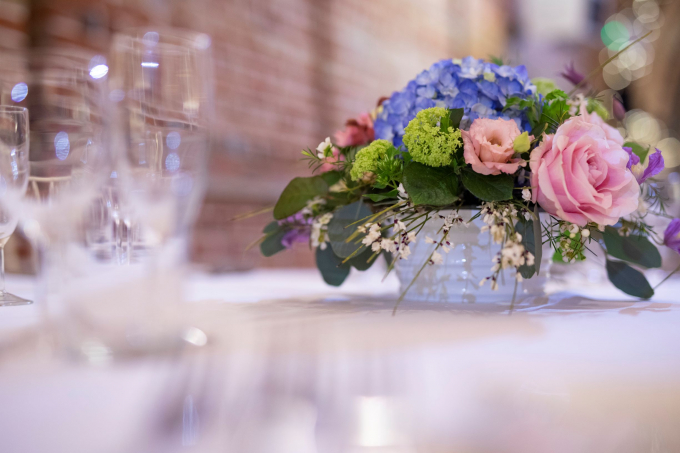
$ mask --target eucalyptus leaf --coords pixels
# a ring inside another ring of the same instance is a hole
[[[374,253],[370,248],[366,248],[366,249],[347,261],[348,264],[360,271],[364,271],[370,268],[377,259],[371,259]]]
[[[512,199],[514,184],[514,179],[513,175],[504,174],[496,175],[484,175],[477,173],[470,169],[465,169],[462,173],[462,182],[466,189],[472,193],[476,197],[484,201],[502,201]]]
[[[413,201],[415,205],[446,206],[451,204],[459,199],[460,189],[457,178],[452,168],[448,167],[432,167],[416,162],[412,162],[405,167],[403,177],[403,184],[407,192]]]
[[[266,235],[264,240],[260,244],[260,249],[263,256],[268,257],[272,256],[285,249],[281,242],[286,231],[275,221],[270,223],[264,228],[263,232]]]
[[[343,175],[343,173],[339,171],[329,171],[323,173],[319,175],[326,183],[329,187],[330,187],[339,182]]]
[[[515,226],[515,231],[523,237],[521,242],[524,246],[526,250],[536,256],[536,246],[534,230],[534,222],[531,220],[520,219]],[[518,270],[523,278],[528,279],[532,277],[536,272],[536,264],[530,266],[526,264],[520,266]]]
[[[348,263],[342,264],[343,260],[335,255],[331,247],[326,247],[324,251],[319,246],[316,251],[316,261],[317,267],[321,273],[323,278],[326,283],[332,286],[340,286],[345,280],[349,274],[350,270],[350,266]]]
[[[276,220],[281,220],[286,218],[295,214],[305,207],[308,201],[318,196],[322,196],[327,194],[329,186],[322,176],[315,176],[313,177],[298,177],[293,179],[282,192],[275,206],[273,214]]]
[[[638,265],[647,268],[659,268],[662,264],[662,258],[656,246],[645,237],[639,235],[621,236],[616,228],[608,226],[605,230],[603,235],[608,254],[618,259]]]
[[[615,261],[607,260],[606,267],[609,279],[618,289],[629,295],[643,299],[649,299],[654,295],[654,291],[643,274],[622,261]]]
[[[272,233],[281,229],[281,226],[280,226],[278,221],[273,221],[268,224],[267,224],[263,230],[264,235],[265,234]]]
[[[393,199],[397,198],[399,191],[396,189],[393,190],[388,192],[375,194],[365,194],[364,197],[369,198],[371,201],[376,202],[382,201],[388,199]]]
[[[356,222],[359,220],[370,216],[372,213],[368,206],[362,201],[358,201],[342,207],[335,211],[331,220],[328,226],[328,235],[332,249],[336,255],[344,259],[348,257],[361,247],[363,247],[360,241],[361,237],[356,238],[348,243],[347,240],[356,230],[360,226],[366,222]]]

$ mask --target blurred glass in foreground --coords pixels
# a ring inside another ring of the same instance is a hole
[[[28,159],[29,134],[28,109],[21,107],[0,105],[0,112],[0,306],[30,304],[30,301],[9,293],[5,291],[5,270],[4,247],[17,226],[19,220],[21,199],[25,193],[28,181],[29,164]]]

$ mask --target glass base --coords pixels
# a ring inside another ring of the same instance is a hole
[[[0,306],[15,306],[32,304],[33,301],[25,299],[15,295],[5,292],[0,292]]]

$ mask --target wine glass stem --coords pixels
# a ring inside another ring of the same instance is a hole
[[[0,294],[4,294],[5,292],[5,262],[4,249],[4,245],[0,247]]]

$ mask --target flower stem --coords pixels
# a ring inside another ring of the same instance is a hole
[[[395,316],[398,308],[401,303],[405,297],[408,291],[418,278],[430,261],[435,252],[438,250],[442,243],[448,237],[448,232],[446,232],[436,246],[427,259],[418,271],[415,276],[404,291],[402,293],[397,301],[393,310],[392,315]]]
[[[607,60],[591,72],[572,89],[568,94],[569,98],[590,79],[594,76],[600,71],[607,65],[631,47],[644,39],[652,33],[650,30],[649,32],[632,42]]]
[[[656,290],[659,287],[665,282],[673,275],[679,271],[680,271],[680,264],[676,269],[671,272],[660,282],[652,289]]]

